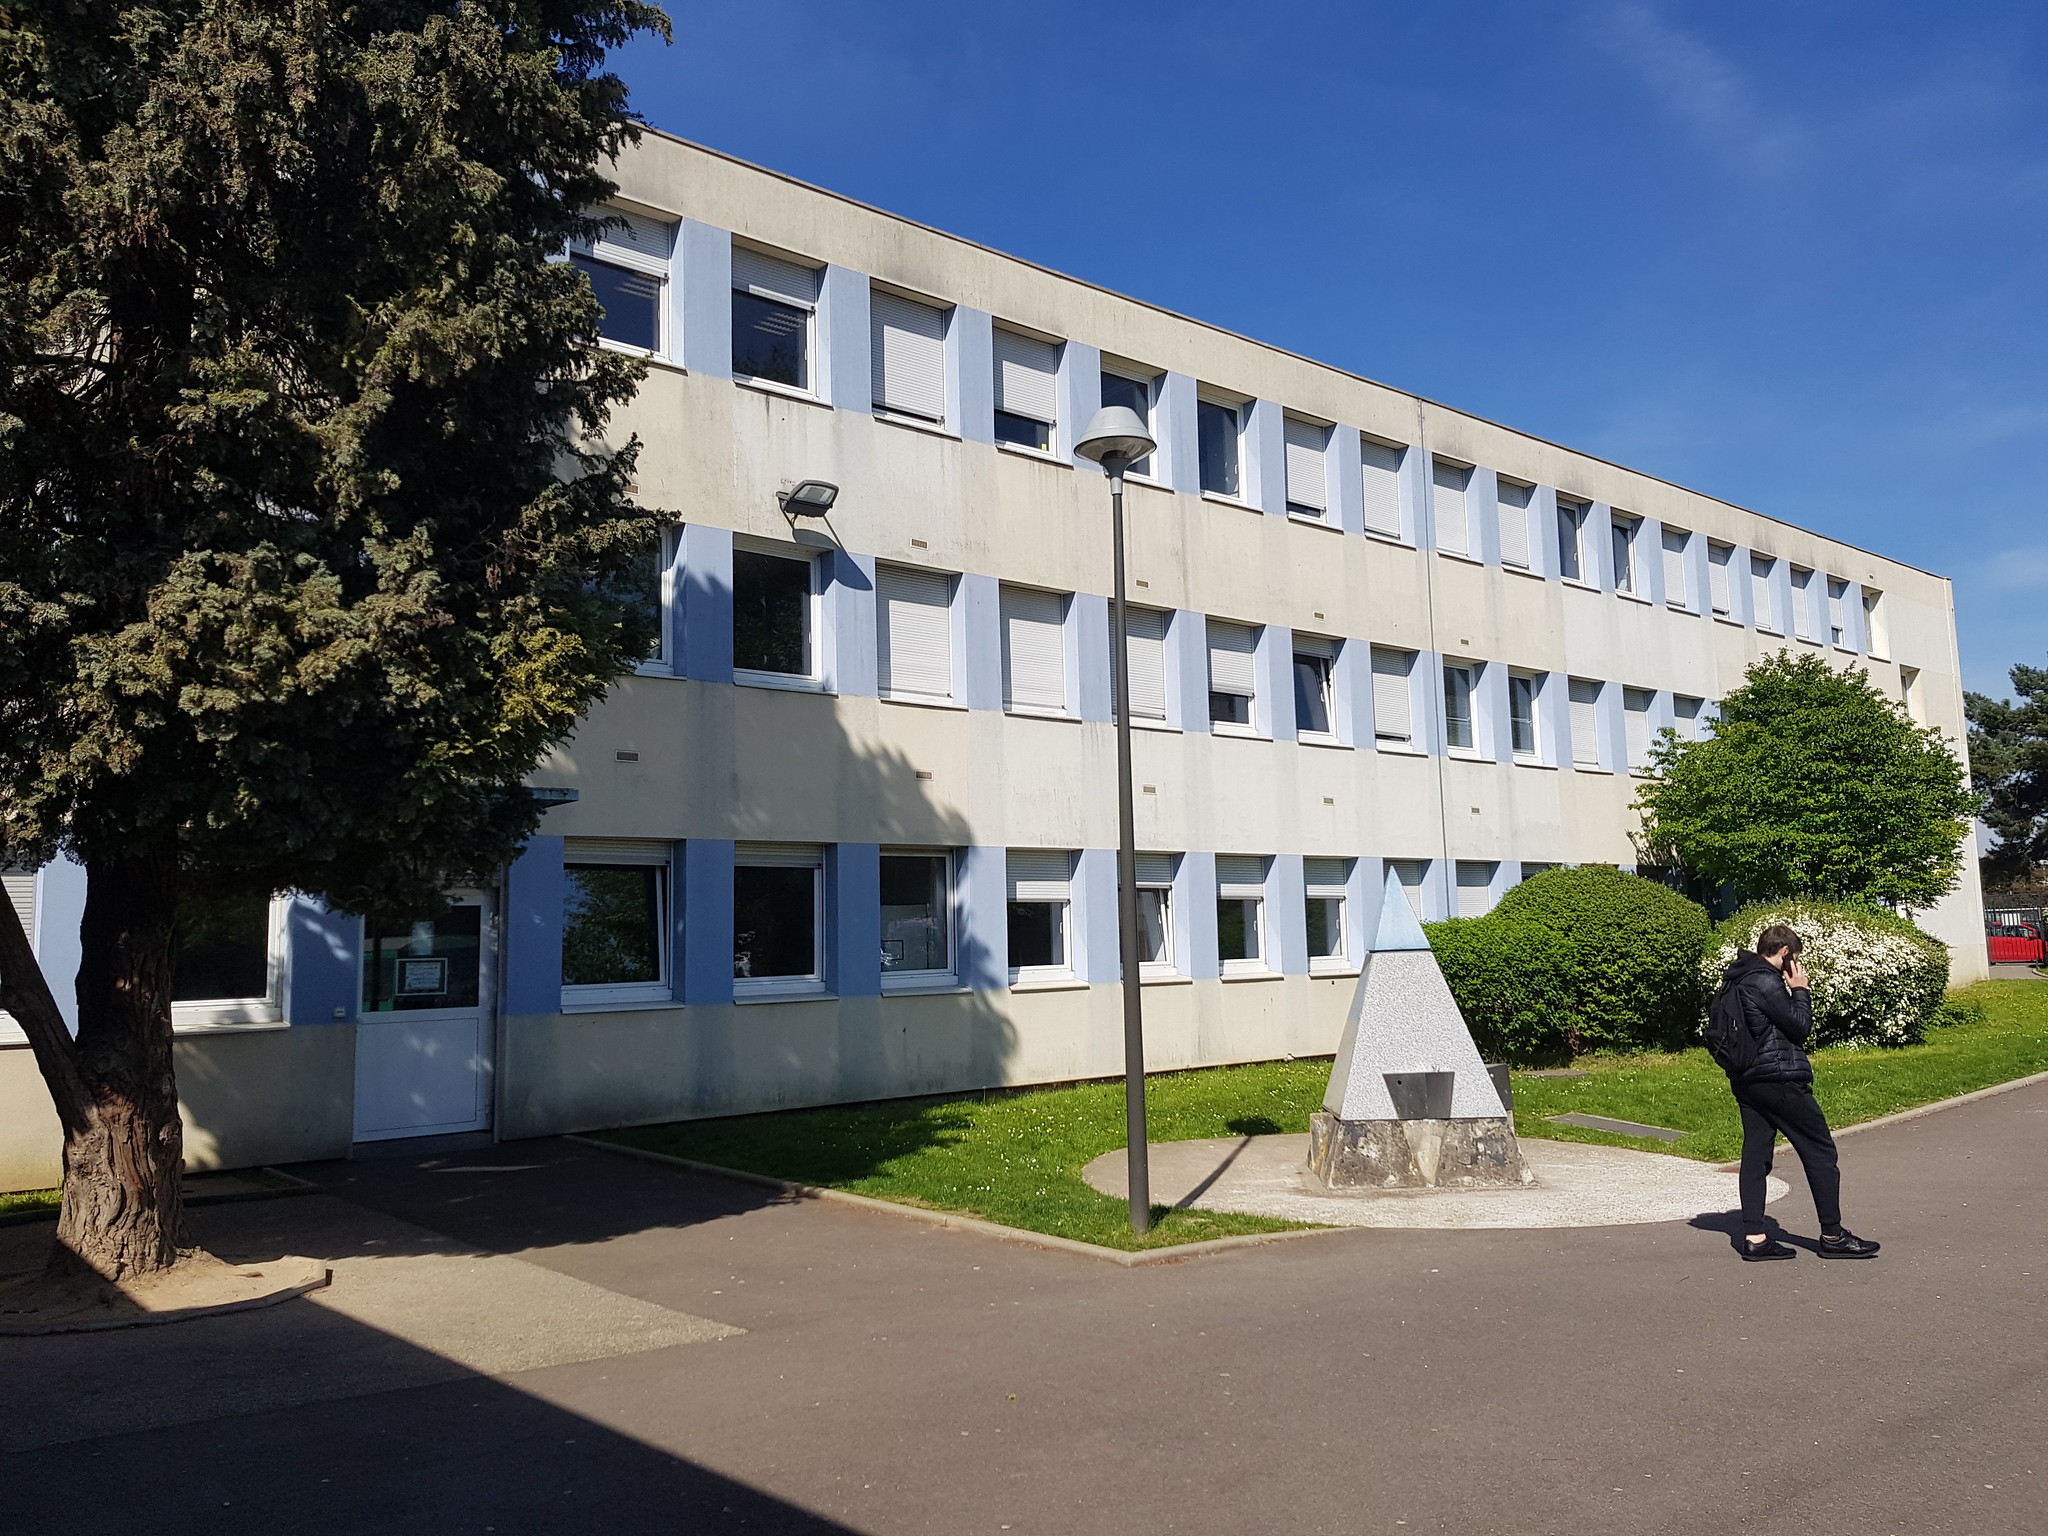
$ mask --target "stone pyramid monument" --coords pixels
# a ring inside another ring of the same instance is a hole
[[[1361,971],[1322,1110],[1312,1117],[1309,1166],[1329,1189],[1514,1188],[1531,1182],[1501,1098],[1396,876],[1388,870],[1377,932]]]

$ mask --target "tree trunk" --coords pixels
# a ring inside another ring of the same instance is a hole
[[[168,854],[144,852],[104,861],[88,859],[78,984],[79,1027],[74,1056],[85,1100],[78,1115],[67,1118],[62,1199],[53,1265],[87,1268],[111,1280],[168,1268],[187,1244],[181,1199],[182,1133],[172,1061],[171,994],[176,951],[177,868]]]

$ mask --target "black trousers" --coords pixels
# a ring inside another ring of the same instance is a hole
[[[1738,1187],[1746,1232],[1763,1233],[1768,1176],[1773,1168],[1775,1137],[1782,1131],[1802,1162],[1822,1230],[1830,1231],[1840,1227],[1838,1155],[1835,1142],[1809,1083],[1769,1082],[1735,1085],[1734,1092],[1741,1114],[1744,1136]]]

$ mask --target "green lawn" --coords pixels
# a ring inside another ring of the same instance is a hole
[[[1125,1203],[1097,1193],[1079,1178],[1086,1162],[1125,1143],[1122,1084],[1109,1082],[1025,1092],[788,1112],[615,1131],[603,1139],[689,1159],[988,1219],[1005,1224],[1125,1249],[1166,1246],[1239,1233],[1285,1230],[1297,1224],[1257,1217],[1196,1211],[1168,1211],[1142,1240],[1129,1233]],[[1739,1154],[1739,1124],[1724,1078],[1701,1049],[1678,1054],[1584,1059],[1585,1080],[1516,1077],[1517,1129],[1524,1136],[1606,1143],[1724,1162]],[[1936,1031],[1926,1044],[1897,1050],[1830,1051],[1816,1054],[1817,1093],[1838,1127],[2048,1069],[2048,984],[1993,981],[1966,994],[1984,1009],[1983,1021]],[[1151,1138],[1168,1140],[1304,1131],[1326,1088],[1329,1062],[1305,1060],[1157,1075],[1147,1083]],[[1554,1125],[1545,1117],[1575,1110],[1684,1130],[1688,1136],[1674,1144]]]
[[[52,1188],[0,1194],[0,1215],[55,1208],[60,1203],[60,1190]]]

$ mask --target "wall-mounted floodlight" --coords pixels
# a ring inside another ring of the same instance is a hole
[[[779,504],[786,515],[792,517],[823,517],[833,508],[839,487],[829,482],[807,479],[797,483],[791,490],[777,493]]]

